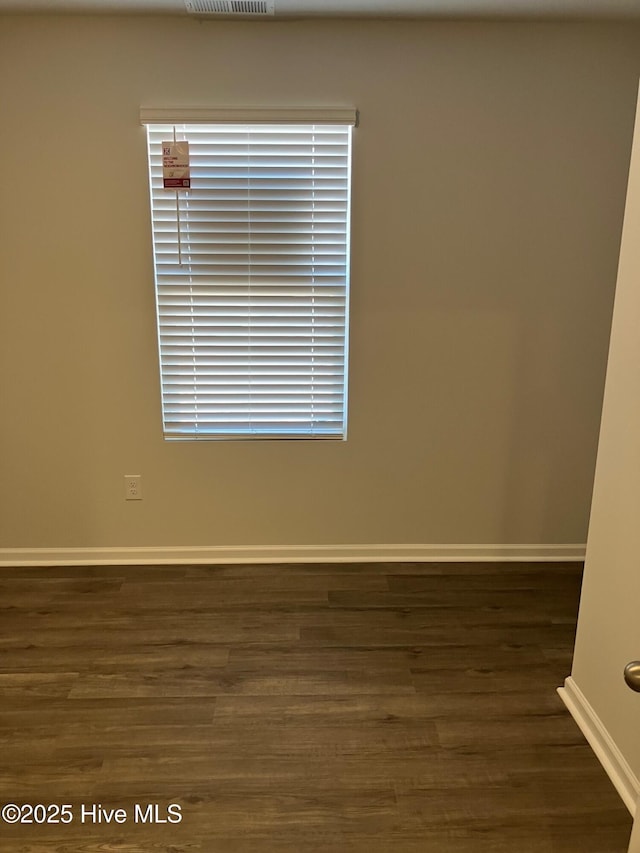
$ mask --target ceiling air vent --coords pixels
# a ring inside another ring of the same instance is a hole
[[[248,16],[252,17],[271,16],[275,15],[275,0],[185,0],[186,9],[188,13],[198,16]]]

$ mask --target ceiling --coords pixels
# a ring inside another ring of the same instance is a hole
[[[640,20],[640,0],[275,0],[276,18],[336,16],[351,17],[423,17],[441,18],[461,17],[578,19]],[[0,12],[39,13],[92,13],[171,14],[187,16],[184,0],[0,0]],[[275,18],[264,16],[260,20],[271,21]]]

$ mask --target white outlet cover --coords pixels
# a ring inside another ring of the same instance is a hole
[[[125,488],[125,500],[142,500],[142,480],[141,475],[137,474],[131,475],[124,474]]]

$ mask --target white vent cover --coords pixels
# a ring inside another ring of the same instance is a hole
[[[209,16],[266,16],[275,14],[275,0],[185,0],[186,11],[192,15]]]

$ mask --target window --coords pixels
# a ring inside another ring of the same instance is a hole
[[[141,119],[147,127],[164,435],[170,439],[274,438],[344,438],[346,434],[351,129],[357,116],[353,110],[301,111],[262,111],[142,110]],[[188,141],[191,183],[189,189],[164,189],[162,143]]]

